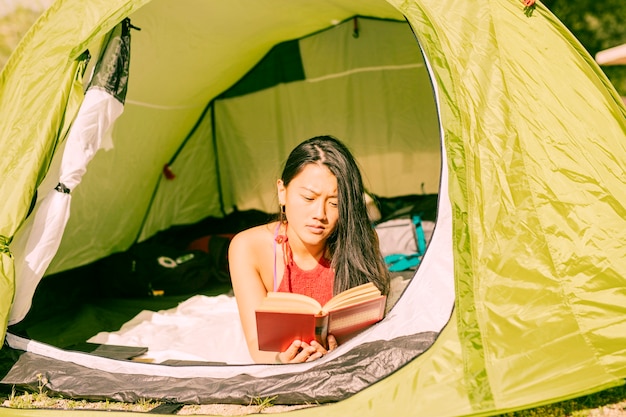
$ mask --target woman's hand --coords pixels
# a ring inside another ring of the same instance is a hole
[[[308,362],[319,359],[330,351],[334,350],[338,345],[334,336],[329,335],[327,340],[329,345],[328,349],[324,348],[321,344],[316,341],[313,341],[309,344],[300,340],[296,340],[283,352],[278,353],[275,360],[279,363],[299,363]]]

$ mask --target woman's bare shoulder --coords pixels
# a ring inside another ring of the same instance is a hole
[[[232,240],[231,245],[243,250],[248,249],[259,249],[259,245],[265,246],[273,237],[273,231],[277,222],[272,222],[274,223],[265,224],[253,227],[242,231],[236,234]]]
[[[273,239],[274,229],[277,223],[271,223],[250,228],[238,233],[232,240],[229,247],[229,261],[231,276],[234,285],[244,283],[248,285],[253,277],[257,277],[259,279],[266,291],[273,286]]]

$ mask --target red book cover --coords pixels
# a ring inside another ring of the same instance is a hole
[[[340,294],[329,301],[330,310],[326,311],[313,299],[299,294],[281,293],[269,293],[261,307],[256,311],[256,315],[259,349],[265,351],[283,351],[295,340],[300,340],[309,343],[314,339],[326,346],[326,334],[333,334],[341,344],[366,328],[383,319],[386,302],[386,297],[376,290],[372,292],[371,285],[367,284],[362,288],[356,288]]]
[[[300,340],[309,343],[314,340],[325,344],[325,332],[323,327],[326,322],[327,317],[304,313],[273,312],[267,311],[257,311],[256,314],[257,327],[259,350],[284,352],[294,340]],[[318,329],[319,334],[316,334],[316,324],[318,324]]]
[[[381,295],[377,298],[361,302],[357,304],[333,310],[328,313],[328,334],[335,336],[339,344],[343,343],[355,335],[362,330],[378,322],[383,318],[386,304],[386,297]]]

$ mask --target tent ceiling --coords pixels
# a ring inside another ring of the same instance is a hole
[[[360,162],[374,167],[368,170],[372,179],[380,183],[386,166],[402,171],[394,178],[411,175],[411,167],[417,166],[437,172],[430,177],[419,179],[433,192],[438,187],[439,161],[439,135],[431,89],[418,47],[403,16],[385,1],[371,0],[356,2],[342,1],[256,2],[210,2],[153,0],[130,15],[132,25],[141,29],[132,32],[132,40],[129,83],[125,109],[113,129],[113,151],[99,152],[91,163],[82,184],[73,191],[73,210],[59,250],[48,271],[52,273],[87,263],[112,251],[125,250],[138,236],[141,240],[173,224],[192,223],[202,217],[197,209],[181,208],[192,188],[203,216],[219,214],[220,210],[214,190],[213,150],[209,140],[202,151],[205,159],[194,164],[209,167],[201,185],[185,183],[184,192],[180,192],[182,174],[165,194],[158,209],[180,204],[180,212],[147,216],[152,225],[142,226],[143,217],[131,213],[144,213],[149,206],[164,164],[169,161],[192,130],[209,102],[229,88],[245,75],[277,44],[317,34],[327,29],[338,29],[340,23],[358,16],[402,22],[402,38],[412,46],[399,51],[380,40],[376,47],[362,55],[370,55],[368,59],[394,68],[407,66],[420,73],[419,82],[413,82],[412,74],[405,73],[404,85],[398,90],[398,71],[389,71],[391,81],[381,78],[372,82],[359,81],[377,93],[386,89],[406,93],[397,96],[407,101],[394,112],[410,122],[386,123],[385,119],[391,111],[377,111],[363,123],[341,109],[329,115],[308,112],[300,102],[298,109],[290,105],[291,114],[306,114],[306,125],[301,118],[290,124],[300,130],[287,131],[283,128],[256,130],[248,135],[252,155],[259,156],[259,140],[273,138],[284,148],[293,145],[277,135],[284,135],[296,142],[314,134],[333,134],[345,140],[349,135],[363,140],[364,134],[378,137],[369,147],[352,148]],[[368,160],[365,156],[374,146],[390,148],[392,143],[402,143],[404,148],[421,131],[426,131],[432,139],[428,155],[416,161],[417,156],[398,152],[395,162]],[[353,104],[365,102],[371,113],[375,105],[388,106],[384,100],[372,100],[372,94],[356,94],[363,89],[345,81],[342,91],[354,91],[354,98],[343,100],[346,107],[360,109],[366,106]],[[425,192],[419,185],[401,180],[394,182],[395,188],[373,187],[372,192],[389,196]],[[257,205],[259,190],[254,190],[254,194],[236,195],[226,202],[228,211],[234,203],[242,209],[254,208],[268,210],[266,205]],[[315,77],[324,77],[340,68],[328,57],[329,63],[306,64],[305,71]],[[260,170],[258,157],[252,163],[232,156],[242,154],[243,146],[225,156],[236,164]],[[428,97],[429,105],[412,106],[409,92],[419,88]],[[272,174],[281,163],[284,149],[277,148],[263,167],[270,165]],[[241,129],[227,127],[224,141],[231,145]],[[51,168],[43,190],[56,186],[56,176]],[[258,177],[258,188],[264,183],[269,194],[275,177],[268,181]],[[228,175],[229,182],[234,178],[241,182],[244,174],[253,175],[256,171]],[[361,42],[373,37],[362,22]],[[311,109],[320,112],[333,108],[316,102]],[[400,56],[392,63],[383,59],[391,51]],[[212,136],[210,121],[202,133],[205,138]],[[125,175],[123,181],[101,181],[121,175]],[[357,59],[356,64],[376,67],[373,63]],[[417,112],[431,122],[410,116]],[[197,188],[208,198],[198,198]],[[373,76],[365,70],[359,77]],[[246,130],[260,125],[245,124]],[[337,114],[344,114],[344,118],[338,121]],[[237,120],[244,120],[238,112]]]
[[[327,28],[355,15],[369,16],[388,19],[404,20],[403,16],[385,1],[377,0],[367,0],[356,3],[348,1],[281,1],[278,6],[276,2],[260,1],[200,1],[186,0],[174,2],[162,0],[154,0],[130,16],[133,24],[142,30],[133,34],[133,50],[131,73],[142,73],[141,81],[134,80],[129,87],[128,103],[136,102],[159,107],[196,107],[201,109],[209,100],[223,91],[239,79],[276,44],[286,40],[299,38]]]

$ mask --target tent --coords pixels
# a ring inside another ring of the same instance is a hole
[[[168,366],[120,361],[58,348],[7,332],[5,348],[21,354],[2,382],[37,386],[37,374],[45,368],[49,389],[68,395],[131,399],[138,395],[175,401],[233,401],[277,395],[286,402],[330,402],[321,409],[298,410],[296,414],[431,415],[489,415],[582,395],[624,383],[626,372],[626,257],[622,251],[626,227],[624,178],[626,155],[624,104],[594,61],[557,19],[540,4],[528,11],[516,0],[482,2],[413,0],[203,2],[154,0],[58,1],[32,28],[0,74],[0,173],[1,318],[14,327],[28,314],[42,268],[49,276],[84,265],[172,227],[230,213],[231,208],[272,210],[271,188],[264,186],[293,144],[322,130],[346,140],[362,164],[371,191],[384,196],[412,193],[438,193],[437,225],[423,262],[388,318],[316,365]],[[62,158],[86,99],[82,73],[89,74],[85,50],[98,51],[102,40],[128,16],[132,40],[128,87],[121,116],[109,106],[99,146],[113,145],[112,149],[95,153],[79,186],[71,190],[71,212],[61,240],[46,240],[37,267],[31,267],[29,237],[44,235],[33,223],[62,172]],[[414,32],[413,46],[399,47],[391,40],[409,36]],[[280,75],[258,88],[262,70]],[[173,182],[162,179],[163,166],[176,175]],[[374,42],[360,51],[348,41]],[[382,28],[400,21],[405,32]]]

